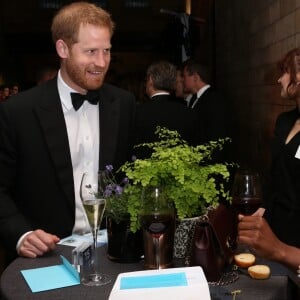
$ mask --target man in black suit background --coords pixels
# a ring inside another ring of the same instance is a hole
[[[146,93],[151,100],[142,104],[137,107],[136,126],[136,137],[135,144],[155,141],[157,138],[154,133],[157,125],[165,127],[171,130],[177,130],[186,141],[194,145],[194,138],[195,132],[193,129],[196,121],[196,117],[193,111],[189,110],[185,105],[183,101],[178,101],[174,94],[176,79],[176,66],[166,61],[159,61],[151,64],[148,68],[146,74]],[[137,152],[138,157],[145,156],[147,152],[140,151],[138,147]]]
[[[107,12],[93,4],[85,2],[76,2],[62,8],[54,17],[51,30],[56,49],[61,61],[60,69],[56,78],[11,98],[0,106],[0,241],[12,257],[17,255],[34,258],[54,249],[57,241],[73,233],[83,233],[89,230],[88,222],[79,197],[79,187],[82,174],[87,171],[96,173],[110,163],[116,169],[130,157],[135,110],[135,100],[133,95],[116,87],[104,83],[104,79],[110,63],[111,38],[113,33],[114,24]]]
[[[198,124],[195,128],[197,132],[197,143],[200,144],[228,136],[228,116],[226,110],[226,105],[225,100],[221,93],[214,88],[210,86],[210,69],[206,66],[192,59],[189,59],[183,63],[182,68],[183,81],[184,91],[194,95],[189,99],[188,106],[197,114]]]

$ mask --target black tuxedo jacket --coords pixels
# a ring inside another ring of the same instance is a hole
[[[197,143],[200,144],[207,142],[211,140],[215,140],[219,138],[223,138],[229,135],[229,118],[224,97],[216,90],[210,86],[201,96],[198,100],[193,109],[197,115],[198,120],[197,133]]]
[[[157,125],[173,130],[176,130],[180,133],[182,137],[190,143],[194,144],[195,138],[195,132],[194,127],[196,123],[196,116],[194,112],[186,107],[184,103],[180,103],[177,99],[170,95],[157,95],[147,102],[138,106],[137,105],[136,124],[136,135],[135,144],[150,142],[157,140],[157,136],[154,133]],[[143,153],[137,149],[136,152],[140,156],[145,156],[145,153]]]
[[[19,94],[0,104],[0,235],[1,241],[7,249],[14,250],[17,242],[21,235],[28,231],[40,228],[61,238],[71,234],[75,218],[75,201],[72,165],[66,126],[57,87],[56,78],[44,84]],[[116,169],[130,157],[135,110],[135,100],[133,95],[125,91],[104,83],[99,92],[100,100],[99,104],[100,118],[100,140],[99,169],[103,169],[108,164],[112,164]]]

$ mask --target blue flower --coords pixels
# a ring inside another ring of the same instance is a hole
[[[112,172],[113,170],[113,166],[111,165],[106,165],[106,169],[108,172]]]
[[[113,218],[117,223],[124,219],[128,218],[127,204],[128,200],[127,194],[123,193],[129,182],[128,178],[126,177],[121,180],[119,184],[117,181],[113,172],[113,166],[108,164],[105,168],[106,175],[107,175],[104,195],[106,199],[106,207],[105,212],[106,216]]]
[[[120,184],[117,183],[113,173],[113,166],[111,165],[106,165],[106,167],[105,167],[108,177],[107,183],[108,183],[105,188],[105,196],[108,197],[115,196],[115,195],[119,196],[122,195],[124,188],[129,184],[129,180],[126,176],[120,183]]]
[[[126,185],[130,182],[129,181],[128,177],[126,177],[122,180],[122,184]]]
[[[123,188],[119,185],[118,184],[115,188],[115,192],[117,195],[121,195],[123,191]]]

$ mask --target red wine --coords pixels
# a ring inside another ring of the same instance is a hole
[[[158,238],[164,233],[165,233],[167,229],[173,220],[173,216],[172,215],[164,214],[155,214],[153,215],[144,215],[141,217],[141,221],[142,227],[154,236],[154,237]]]
[[[232,204],[237,213],[245,215],[252,215],[253,213],[257,211],[257,209],[261,206],[262,202],[261,198],[247,197],[233,197]]]
[[[173,256],[175,224],[175,219],[173,213],[164,213],[166,214],[149,215],[145,215],[141,216],[140,220],[143,228],[144,258],[144,265],[146,269],[157,269],[159,264],[159,268],[167,268],[171,266],[173,262]]]

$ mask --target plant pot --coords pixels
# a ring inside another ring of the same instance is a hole
[[[194,217],[192,218],[186,218],[181,220],[177,220],[176,223],[176,228],[175,232],[174,245],[173,254],[174,258],[186,258],[190,240],[192,237],[193,229],[197,220],[200,218],[198,217]]]
[[[130,230],[130,223],[129,219],[117,223],[112,219],[108,217],[107,220],[108,245],[107,248],[107,257],[112,261],[123,263],[131,263],[136,262],[140,260],[143,253],[143,242],[142,233],[140,230],[133,234]]]

